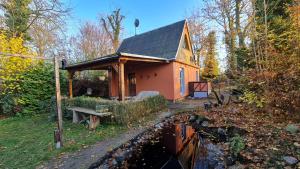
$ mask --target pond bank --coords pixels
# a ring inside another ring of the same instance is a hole
[[[36,168],[41,169],[50,169],[54,168],[65,169],[88,168],[91,164],[96,162],[99,158],[103,157],[108,151],[112,151],[114,148],[118,147],[124,143],[125,142],[133,138],[137,135],[143,132],[147,129],[147,126],[150,126],[156,123],[162,119],[168,116],[170,116],[170,112],[162,112],[157,114],[157,118],[154,119],[147,122],[147,123],[137,127],[131,128],[125,132],[118,135],[114,137],[107,138],[91,146],[87,146],[87,147],[82,149],[79,151],[72,153],[65,154],[57,158],[52,159]]]

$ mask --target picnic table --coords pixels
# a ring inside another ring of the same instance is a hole
[[[111,116],[112,114],[111,112],[105,111],[97,112],[96,110],[80,107],[68,107],[67,110],[71,110],[73,113],[73,123],[78,123],[82,121],[82,119],[86,119],[87,117],[85,116],[89,116],[89,129],[95,129],[100,123],[100,118],[108,116]]]

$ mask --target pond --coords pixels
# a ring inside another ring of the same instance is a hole
[[[228,140],[228,135],[221,132],[220,131],[226,132],[234,129],[233,128],[229,129],[215,128],[211,128],[207,127],[208,120],[202,117],[198,117],[194,115],[186,114],[182,115],[173,116],[160,123],[157,124],[143,133],[109,153],[103,158],[89,168],[106,168],[151,169],[206,169],[215,168],[220,169],[225,168],[226,162],[224,159],[224,151],[216,142]]]

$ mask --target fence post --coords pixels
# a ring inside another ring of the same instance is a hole
[[[56,105],[57,109],[58,123],[57,121],[58,127],[58,131],[55,132],[55,138],[56,148],[64,147],[63,146],[63,133],[62,118],[61,101],[60,81],[59,74],[59,62],[58,57],[55,56],[54,59],[55,76],[56,92]]]

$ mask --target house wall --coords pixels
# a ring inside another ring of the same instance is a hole
[[[197,77],[195,76],[199,76],[199,70],[197,67],[186,64],[181,62],[175,61],[174,63],[173,61],[173,65],[174,75],[173,73],[174,79],[174,83],[173,81],[174,87],[174,99],[176,100],[181,99],[189,95],[188,83],[197,80]],[[184,94],[181,94],[180,91],[180,69],[183,68],[184,70],[184,74],[185,90]]]
[[[127,96],[129,95],[128,74],[131,73],[135,73],[136,79],[136,94],[137,94],[142,91],[157,91],[169,100],[173,100],[174,96],[174,86],[172,82],[174,81],[173,78],[173,64],[171,63],[162,63],[158,64],[152,63],[154,64],[148,63],[143,63],[136,65],[130,65],[126,63],[125,66],[125,95]],[[118,77],[117,73],[113,71],[112,78],[112,96],[118,96]]]
[[[196,81],[196,72],[200,73],[197,67],[186,64],[181,62],[174,61],[170,63],[158,64],[141,64],[133,66],[125,64],[125,95],[127,96],[129,95],[128,74],[131,73],[135,73],[136,77],[136,92],[137,94],[142,91],[159,91],[166,99],[170,100],[174,100],[181,99],[189,95],[188,83],[192,81]],[[111,90],[112,96],[118,96],[118,77],[117,73],[113,71],[112,76],[112,88]],[[180,92],[180,68],[184,68],[184,73],[185,91],[183,95]]]

